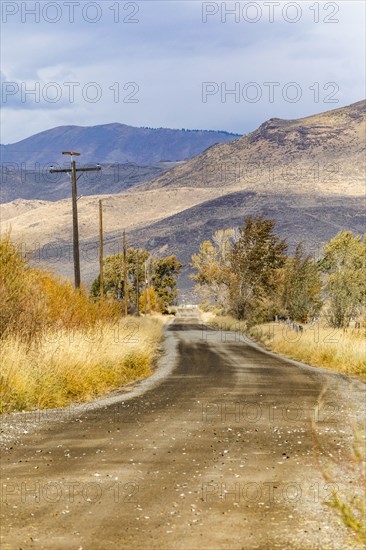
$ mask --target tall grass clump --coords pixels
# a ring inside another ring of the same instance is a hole
[[[306,363],[323,368],[329,369],[366,380],[366,363],[364,331],[360,329],[337,329],[324,325],[319,324],[314,326],[304,325],[303,332],[296,332],[282,323],[269,323],[265,325],[259,325],[250,329],[249,334],[261,342],[269,349],[275,352]]]
[[[1,345],[0,364],[0,412],[62,406],[73,401],[84,401],[100,395],[116,387],[149,374],[161,335],[162,322],[158,319],[121,319],[120,303],[107,301],[91,302],[85,289],[75,290],[71,284],[42,271],[30,268],[13,245],[8,235],[0,240],[0,341]]]
[[[144,378],[150,374],[159,341],[161,337],[161,322],[157,319],[137,319],[126,323],[126,319],[115,323],[102,321],[87,329],[78,328],[73,330],[60,329],[46,331],[36,340],[25,343],[18,335],[8,336],[3,339],[0,357],[1,365],[1,378],[0,401],[1,412],[42,408],[62,407],[72,402],[85,402],[133,380]]]

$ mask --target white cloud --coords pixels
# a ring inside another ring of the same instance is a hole
[[[283,1],[273,23],[268,22],[268,10],[261,1],[262,19],[256,24],[245,22],[241,14],[239,24],[229,15],[226,23],[221,22],[221,2],[211,3],[219,12],[202,24],[202,2],[139,2],[139,13],[133,13],[133,3],[120,3],[119,23],[113,22],[115,2],[105,0],[99,3],[102,17],[95,25],[82,18],[82,9],[91,2],[81,2],[73,23],[69,23],[63,1],[57,2],[62,9],[62,19],[53,24],[41,19],[38,24],[29,16],[23,24],[20,13],[10,17],[3,27],[2,45],[4,80],[29,84],[38,81],[41,92],[39,104],[29,94],[22,103],[17,95],[9,97],[2,114],[2,142],[12,142],[51,127],[64,124],[91,125],[112,122],[121,122],[133,125],[218,129],[245,133],[272,116],[294,118],[330,109],[362,99],[364,92],[364,31],[363,26],[365,7],[362,2],[301,2],[302,18],[296,23],[286,23],[282,15]],[[283,100],[283,89],[287,82],[297,82],[301,90],[301,99],[295,103]],[[246,101],[243,91],[247,82],[255,82],[261,86],[262,98],[256,103]],[[204,104],[201,96],[202,82],[216,82],[220,90]],[[339,104],[323,103],[329,89],[322,89],[329,82],[335,82],[339,88],[335,95]],[[46,99],[52,81],[61,88],[62,98],[56,104]],[[221,92],[234,87],[239,82],[241,96],[238,104],[231,94],[222,102]],[[263,82],[280,82],[273,103],[269,100],[268,89]],[[338,23],[325,23],[324,19],[333,15],[329,5],[339,6]],[[314,101],[314,91],[308,88],[319,82],[319,102]],[[314,23],[313,5],[319,5],[319,23]],[[138,92],[129,86],[125,91],[122,86],[135,81],[139,88]],[[74,102],[70,102],[70,82],[74,82]],[[101,91],[101,98],[93,104],[93,81],[95,94]],[[139,18],[139,23],[123,23],[124,18]],[[90,18],[95,17],[91,8],[83,14]],[[128,97],[138,98],[138,103],[128,103]],[[114,101],[118,86],[120,94],[118,103]],[[231,8],[235,2],[226,2]],[[48,18],[55,17],[50,10]]]

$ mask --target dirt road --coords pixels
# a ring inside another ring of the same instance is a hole
[[[364,385],[336,374],[293,364],[250,345],[237,335],[204,329],[196,317],[178,318],[166,330],[165,353],[153,377],[92,406],[53,412],[31,417],[19,415],[5,419],[5,433],[12,422],[23,432],[15,441],[5,441],[2,459],[1,549],[93,550],[148,549],[231,549],[320,548],[343,549],[352,547],[352,537],[332,509],[324,504],[333,489],[354,491],[351,472],[343,470],[353,437],[349,421],[364,416]],[[335,484],[324,481],[322,468],[335,475]]]

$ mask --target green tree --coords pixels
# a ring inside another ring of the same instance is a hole
[[[153,287],[155,291],[160,308],[163,312],[169,305],[173,304],[177,296],[178,292],[176,288],[177,280],[176,280],[180,273],[183,266],[174,254],[163,258],[156,258],[151,262],[152,266],[152,270],[151,279]]]
[[[162,311],[174,301],[177,295],[176,284],[176,279],[182,269],[182,264],[177,260],[176,256],[170,256],[159,258],[150,255],[146,249],[137,249],[130,247],[127,251],[127,286],[129,310],[133,312],[137,309],[137,303],[144,291],[146,280],[145,278],[147,274],[154,289],[153,300],[156,294],[157,305]],[[123,254],[114,254],[116,255],[106,257],[103,262],[104,280],[104,290],[106,297],[116,300],[124,300],[124,275]],[[91,288],[91,296],[97,299],[100,297],[100,287],[99,282],[100,280],[99,275],[93,282]]]
[[[104,282],[106,296],[112,297],[117,300],[122,300],[124,297],[124,277],[123,254],[114,254],[116,255],[106,257],[103,262]]]
[[[287,314],[291,319],[302,322],[307,322],[309,318],[319,313],[322,305],[321,295],[322,283],[318,265],[314,263],[311,257],[305,253],[303,243],[299,243],[295,250],[294,256],[287,259],[283,269],[283,289],[281,295],[281,299],[282,305]]]
[[[140,295],[143,289],[145,276],[144,273],[145,269],[144,267],[145,263],[149,257],[149,252],[145,249],[136,249],[130,246],[127,250],[127,286],[129,302],[133,310],[136,303],[137,298],[136,294],[137,290],[137,286],[139,286],[139,293]],[[123,254],[116,254],[111,256],[107,256],[103,262],[104,284],[104,292],[106,297],[118,300],[124,300],[124,277]],[[93,298],[100,298],[100,278],[99,274],[92,284],[90,293]],[[137,283],[137,277],[139,280],[139,285]]]
[[[321,263],[321,267],[326,274],[326,279],[325,290],[328,301],[328,315],[330,324],[335,327],[347,327],[351,317],[360,313],[363,307],[366,294],[366,271],[365,267],[366,251],[365,237],[362,239],[359,235],[354,236],[351,231],[342,231],[327,243],[324,248],[324,257]]]
[[[98,275],[94,280],[92,283],[90,290],[90,294],[91,298],[95,301],[95,300],[100,299],[100,276],[98,273]],[[104,286],[104,292],[106,292],[105,285]]]
[[[274,295],[278,281],[278,271],[284,265],[286,258],[285,254],[287,247],[285,240],[280,240],[278,236],[274,234],[275,221],[266,219],[262,216],[254,217],[250,216],[245,221],[243,227],[239,229],[239,238],[234,244],[230,262],[231,272],[230,289],[231,309],[238,319],[246,319],[254,322],[260,320],[264,314],[270,298]]]
[[[145,265],[149,258],[149,252],[144,248],[137,249],[130,247],[127,251],[127,259],[129,283],[129,301],[131,311],[137,311],[137,301],[140,297],[143,291],[145,283]]]

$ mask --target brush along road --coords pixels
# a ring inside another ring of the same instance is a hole
[[[364,384],[337,374],[293,363],[263,351],[237,334],[211,330],[202,325],[195,310],[183,309],[166,329],[165,352],[153,376],[93,405],[36,415],[9,415],[4,422],[4,431],[9,433],[11,421],[18,440],[6,439],[2,456],[2,490],[1,503],[2,549],[92,550],[149,549],[229,549],[322,548],[343,549],[352,547],[353,535],[343,524],[334,510],[325,504],[333,492],[351,497],[357,493],[357,466],[349,460],[356,422],[364,420]]]

